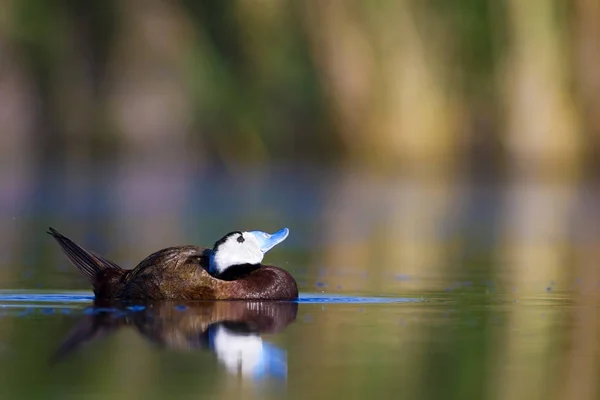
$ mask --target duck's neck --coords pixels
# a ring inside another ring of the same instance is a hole
[[[211,272],[215,277],[224,280],[229,280],[227,281],[236,280],[242,278],[248,275],[252,272],[260,268],[261,264],[240,264],[229,266],[225,269],[220,272]]]

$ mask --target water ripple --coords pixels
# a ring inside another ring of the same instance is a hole
[[[0,293],[0,307],[9,307],[13,304],[18,303],[26,303],[34,307],[36,303],[65,303],[74,304],[88,303],[92,302],[94,298],[93,293],[89,292],[70,292],[48,293],[2,290]],[[418,298],[394,297],[379,297],[332,295],[328,295],[313,293],[301,293],[297,302],[300,303],[350,303],[354,304],[359,303],[411,303],[424,301]]]
[[[383,304],[394,303],[412,303],[424,301],[420,298],[386,297],[347,296],[341,295],[327,295],[312,293],[307,293],[305,294],[300,294],[299,298],[296,302],[301,303],[350,303],[354,304],[358,303],[362,304],[371,303]]]

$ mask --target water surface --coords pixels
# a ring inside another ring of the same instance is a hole
[[[9,398],[65,398],[132,397],[161,398],[175,394],[181,398],[279,398],[285,394],[291,398],[369,397],[394,398],[400,392],[403,398],[456,398],[509,397],[522,391],[550,394],[559,387],[554,378],[557,373],[567,373],[560,368],[569,353],[576,327],[568,316],[575,308],[585,312],[585,306],[572,304],[567,296],[556,294],[515,299],[511,296],[455,293],[403,298],[302,294],[298,302],[201,302],[188,304],[162,303],[155,305],[94,308],[90,292],[63,292],[1,291],[0,310],[3,337],[0,355],[4,369],[0,379],[0,391]]]
[[[293,169],[274,165],[233,171],[195,171],[191,166],[184,174],[158,175],[144,167],[98,171],[91,180],[89,171],[45,171],[0,197],[0,398],[91,399],[167,398],[288,398],[540,399],[598,399],[600,272],[600,191],[591,184],[536,182],[476,185],[465,181],[423,179],[350,170]],[[45,232],[51,225],[81,245],[129,269],[150,253],[170,245],[193,244],[210,247],[222,234],[239,229],[272,231],[288,226],[290,237],[266,255],[265,262],[287,269],[296,279],[302,295],[298,302],[273,305],[240,302],[196,305],[174,304],[94,308],[88,285]]]

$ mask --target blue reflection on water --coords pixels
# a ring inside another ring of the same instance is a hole
[[[94,295],[90,292],[74,292],[46,293],[15,291],[5,291],[0,291],[0,307],[10,307],[11,305],[18,306],[13,303],[28,303],[28,306],[36,306],[29,303],[89,303],[93,301]],[[313,293],[301,293],[297,302],[300,303],[350,303],[354,304],[359,303],[363,304],[368,303],[373,303],[377,304],[386,303],[412,303],[424,301],[419,298],[360,296],[333,295]],[[143,307],[141,306],[131,306],[134,307]]]
[[[414,303],[424,301],[419,298],[386,297],[351,296],[339,295],[333,295],[310,293],[300,294],[298,301],[298,303],[350,303],[354,304],[359,303],[363,304],[370,303],[378,304],[385,303]]]
[[[0,302],[24,302],[33,303],[40,302],[45,303],[45,302],[68,303],[88,303],[94,300],[94,294],[90,292],[75,292],[53,293],[41,293],[17,291],[0,291]]]

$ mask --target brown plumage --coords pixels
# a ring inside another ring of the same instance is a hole
[[[156,252],[147,257],[131,270],[126,270],[114,263],[84,249],[54,229],[50,227],[48,232],[58,243],[73,265],[79,269],[86,276],[93,286],[95,297],[99,300],[232,300],[240,299],[249,300],[294,300],[299,296],[295,279],[286,271],[278,267],[261,265],[241,266],[226,279],[218,279],[207,272],[211,249],[194,246],[179,246],[166,248]]]

